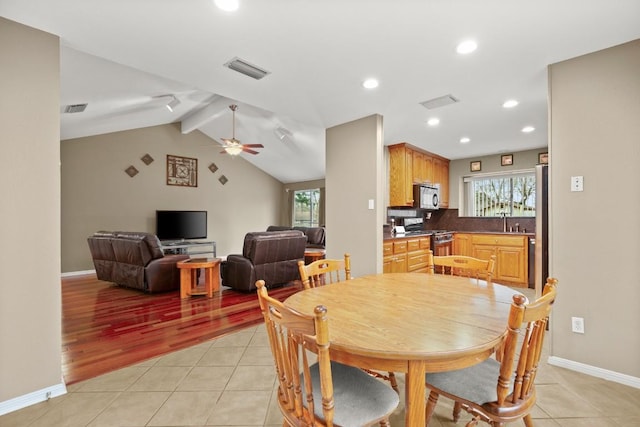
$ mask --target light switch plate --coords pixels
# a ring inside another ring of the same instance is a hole
[[[572,176],[571,179],[571,191],[574,192],[579,192],[584,191],[583,176]]]
[[[369,199],[368,202],[368,208],[369,210],[373,210],[374,208],[374,199]]]

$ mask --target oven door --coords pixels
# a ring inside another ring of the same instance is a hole
[[[432,240],[432,248],[434,256],[448,256],[453,254],[453,239],[447,239],[438,241],[434,237]]]

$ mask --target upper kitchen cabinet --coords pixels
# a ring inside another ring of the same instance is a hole
[[[413,185],[426,183],[435,184],[440,184],[440,207],[447,208],[449,200],[449,160],[405,143],[388,146],[389,154],[389,172],[390,206],[413,206]]]

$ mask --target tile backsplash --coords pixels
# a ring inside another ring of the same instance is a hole
[[[476,232],[480,231],[495,232],[503,232],[503,218],[497,218],[459,217],[457,209],[441,209],[436,211],[431,211],[431,219],[425,219],[425,229]],[[535,233],[535,217],[507,217],[507,232],[512,227],[515,232],[516,224],[519,224],[520,230],[529,233]]]

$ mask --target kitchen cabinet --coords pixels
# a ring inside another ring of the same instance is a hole
[[[470,234],[458,233],[454,233],[453,250],[453,255],[458,255],[471,256],[471,238]]]
[[[470,244],[467,248],[469,256],[481,259],[488,259],[492,255],[496,256],[495,268],[493,277],[495,282],[503,284],[510,284],[524,287],[528,286],[528,235],[480,234],[470,234]],[[462,250],[464,234],[459,245]]]
[[[390,206],[413,206],[413,152],[403,144],[389,146],[389,174]]]
[[[383,273],[407,272],[407,249],[406,242],[402,241],[391,241],[383,243]]]
[[[430,243],[430,236],[417,236],[409,238],[396,238],[383,242],[383,273],[410,272],[427,272],[428,266]]]
[[[405,143],[389,145],[389,172],[390,206],[413,206],[413,185],[423,183],[440,184],[440,207],[447,208],[449,201],[449,160]]]

